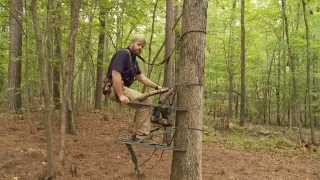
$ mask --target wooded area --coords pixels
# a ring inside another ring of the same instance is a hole
[[[23,118],[29,113],[41,113],[38,120],[45,129],[46,149],[46,172],[43,179],[53,178],[68,159],[68,141],[69,135],[77,136],[81,133],[80,114],[93,112],[97,113],[130,114],[131,110],[123,109],[116,103],[110,102],[102,93],[102,87],[112,55],[120,48],[126,48],[134,34],[143,34],[148,41],[141,56],[148,62],[138,60],[141,70],[151,79],[164,87],[174,88],[176,94],[173,106],[188,109],[184,111],[177,111],[170,115],[174,125],[173,144],[184,148],[184,151],[172,151],[170,176],[165,179],[205,179],[202,166],[204,157],[203,151],[204,133],[219,132],[232,132],[235,127],[241,130],[254,126],[271,128],[290,133],[290,137],[299,147],[319,146],[320,129],[320,2],[316,0],[189,0],[138,0],[134,1],[116,0],[0,0],[0,101],[1,113],[13,115],[28,123],[32,122]],[[144,92],[147,88],[135,83],[133,87]],[[169,107],[173,103],[165,102]],[[8,118],[3,116],[0,120]]]

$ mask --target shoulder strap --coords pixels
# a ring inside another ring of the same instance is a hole
[[[132,58],[130,50],[126,48],[122,48],[124,49],[119,49],[127,52],[128,52],[129,56],[129,60],[130,66],[134,65],[132,63]]]

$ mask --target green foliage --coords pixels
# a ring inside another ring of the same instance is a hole
[[[295,136],[294,134],[287,134],[285,129],[281,128],[271,127],[265,127],[254,125],[249,126],[245,127],[239,127],[235,125],[231,127],[230,131],[216,131],[208,133],[205,137],[205,142],[213,142],[221,144],[233,148],[242,149],[248,151],[259,151],[286,152],[295,150],[296,144],[296,140],[291,138]]]
[[[6,0],[1,0],[0,3],[0,92],[2,92],[5,84],[4,84],[7,77],[8,56],[8,40],[9,36],[8,31],[9,33],[8,20],[8,1]]]

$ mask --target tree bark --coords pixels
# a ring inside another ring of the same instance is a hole
[[[227,63],[228,81],[228,111],[226,121],[224,124],[224,129],[229,129],[229,124],[232,118],[233,114],[233,110],[232,106],[233,100],[233,81],[234,77],[233,66],[233,60],[234,56],[233,55],[234,47],[232,43],[233,39],[233,27],[234,17],[234,13],[236,6],[236,0],[234,0],[232,3],[232,10],[230,18],[229,27],[229,37],[228,48]]]
[[[9,54],[8,77],[8,92],[9,110],[12,112],[17,113],[21,111],[22,104],[21,91],[21,69],[22,47],[22,21],[23,5],[22,0],[11,0],[10,3],[10,31],[9,38],[10,36],[9,49]]]
[[[291,47],[290,40],[287,16],[286,13],[286,0],[281,0],[282,10],[282,16],[284,23],[284,28],[286,40],[287,48],[288,52],[288,56],[290,63],[291,77],[292,89],[290,111],[291,113],[289,123],[290,121],[290,127],[292,127],[292,122],[296,122],[296,113],[295,115],[297,108],[297,102],[296,100],[298,99],[297,94],[296,84],[295,67],[295,60],[293,56]]]
[[[38,20],[37,7],[37,0],[32,0],[31,3],[31,7],[33,26],[34,32],[35,34],[37,51],[38,61],[40,64],[41,72],[40,76],[41,84],[41,91],[43,92],[44,100],[44,110],[43,114],[44,118],[43,122],[44,122],[46,130],[47,146],[47,155],[48,167],[47,178],[45,179],[50,179],[54,177],[55,170],[54,170],[53,147],[52,126],[51,124],[52,120],[52,116],[54,108],[52,98],[50,93],[50,89],[51,87],[49,83],[48,76],[49,78],[48,68],[49,63],[47,59],[44,54],[43,41],[43,37],[40,31],[39,30]]]
[[[105,47],[105,29],[106,25],[105,18],[106,13],[104,9],[100,5],[100,17],[99,15],[100,29],[98,45],[97,66],[96,73],[97,71],[96,77],[97,77],[96,81],[95,100],[95,108],[97,109],[101,109],[102,105],[102,94],[103,76],[103,70]]]
[[[61,7],[61,2],[59,1],[55,3],[54,8],[54,45],[53,66],[53,96],[55,107],[56,109],[60,109],[61,103],[60,84],[61,80],[62,68],[62,64],[63,60],[61,46],[61,29],[59,25],[61,21],[61,13],[60,15]]]
[[[62,111],[61,134],[61,141],[60,152],[59,157],[60,155],[60,160],[63,161],[64,159],[65,137],[66,127],[68,122],[68,132],[72,133],[74,134],[76,130],[75,128],[73,110],[73,93],[72,89],[73,85],[73,76],[75,59],[74,54],[75,54],[76,42],[76,36],[78,28],[79,22],[79,13],[81,4],[81,0],[72,0],[71,3],[71,14],[70,31],[68,41],[68,47],[66,60],[64,70],[64,75],[63,79],[64,85],[63,96],[62,107]]]
[[[185,112],[177,112],[176,131],[176,137],[174,141],[175,146],[181,147],[186,151],[174,151],[173,153],[171,177],[172,180],[191,180],[202,179],[202,170],[201,166],[202,162],[202,139],[203,117],[203,80],[204,70],[205,48],[205,36],[207,20],[207,0],[185,0],[183,5],[181,54],[180,71],[177,93],[178,96],[177,101],[178,106],[185,107],[189,110]]]
[[[310,35],[308,16],[307,12],[308,13],[305,0],[301,0],[302,2],[303,7],[303,11],[305,26],[305,31],[306,47],[307,65],[306,69],[307,73],[307,83],[306,81],[307,87],[307,101],[306,105],[307,109],[307,117],[306,121],[309,121],[310,123],[311,138],[311,142],[312,144],[316,144],[316,142],[314,130],[314,122],[312,114],[312,108],[311,103],[312,105],[311,90],[312,89],[311,82],[311,67],[310,48],[310,38],[309,33]]]
[[[166,61],[164,67],[164,79],[163,86],[166,87],[172,88],[174,84],[175,80],[175,74],[174,69],[175,71],[174,62],[172,58],[171,59],[172,52],[174,48],[175,38],[174,31],[172,31],[174,22],[174,11],[173,0],[166,0],[166,19],[165,36],[165,40],[166,44],[165,45],[165,57]]]
[[[241,83],[241,87],[240,106],[240,126],[243,126],[246,117],[245,113],[246,114],[246,91],[245,72],[245,50],[245,0],[241,0],[241,53],[240,57],[241,61]]]
[[[277,77],[276,94],[276,117],[277,125],[279,126],[281,125],[280,112],[280,96],[281,80],[281,53],[282,49],[280,46],[278,56],[277,73]]]

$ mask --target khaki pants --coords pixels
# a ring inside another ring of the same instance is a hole
[[[133,130],[133,134],[142,135],[147,135],[150,133],[151,127],[151,114],[152,108],[150,107],[144,106],[138,107],[132,106],[128,106],[133,108],[136,110],[135,113],[133,124],[131,129]],[[124,87],[123,91],[126,96],[131,100],[132,100],[142,95],[144,95],[143,94],[135,90],[131,89],[127,87]],[[114,92],[113,87],[110,95],[109,96],[111,100],[119,102]],[[150,98],[148,98],[140,102],[147,103],[152,103],[152,99]]]

